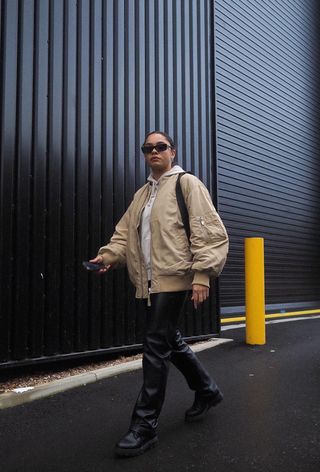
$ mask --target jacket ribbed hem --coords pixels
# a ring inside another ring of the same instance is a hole
[[[150,292],[153,293],[170,292],[187,291],[192,290],[192,285],[195,284],[204,285],[210,288],[210,280],[209,276],[205,273],[198,273],[193,274],[174,276],[176,275],[168,276],[157,276],[157,280],[152,280],[151,283]],[[141,291],[136,290],[136,298],[147,298],[147,292],[142,294]]]
[[[151,293],[169,292],[184,291],[191,290],[192,286],[193,274],[186,275],[182,275],[162,276],[157,276],[156,281],[151,280]]]

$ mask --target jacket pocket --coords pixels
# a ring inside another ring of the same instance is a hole
[[[197,222],[196,226],[197,232],[199,237],[205,241],[205,242],[216,241],[223,239],[227,237],[226,231],[222,222],[220,218],[217,214],[206,214],[206,215],[195,217]]]

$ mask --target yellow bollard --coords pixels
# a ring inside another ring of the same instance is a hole
[[[264,268],[264,238],[245,238],[245,293],[246,315],[246,343],[253,345],[262,345],[266,343],[265,324],[265,303]]]

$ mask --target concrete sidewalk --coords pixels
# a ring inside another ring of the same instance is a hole
[[[87,385],[97,381],[118,375],[124,373],[133,371],[142,368],[142,360],[133,360],[116,365],[95,370],[89,372],[68,377],[34,387],[28,387],[20,389],[20,391],[16,391],[0,394],[0,410],[2,409],[9,408],[40,399],[78,387]],[[219,338],[214,338],[209,341],[193,344],[192,348],[194,352],[200,352],[207,349],[211,349],[227,342],[231,342],[233,339]]]
[[[193,396],[180,373],[172,368],[169,375],[166,399],[159,423],[159,446],[143,455],[130,459],[118,459],[114,457],[114,444],[127,430],[133,406],[140,388],[142,379],[141,369],[108,378],[45,398],[1,411],[0,446],[0,460],[2,472],[146,472],[226,472],[318,472],[320,467],[320,405],[319,396],[320,374],[319,348],[320,344],[320,320],[311,318],[307,320],[267,325],[267,346],[249,346],[244,344],[244,330],[239,329],[226,332],[233,340],[214,349],[206,349],[199,353],[199,357],[218,383],[225,396],[224,402],[211,411],[203,422],[188,424],[184,423],[184,411],[192,404]]]

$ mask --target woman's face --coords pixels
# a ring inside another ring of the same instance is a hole
[[[147,150],[144,154],[146,162],[150,168],[153,176],[157,179],[163,174],[171,169],[173,160],[175,156],[176,150],[171,148],[170,144],[164,136],[157,133],[155,133],[148,136],[143,146]],[[158,150],[153,146],[157,145],[167,145],[167,148],[163,150]]]

